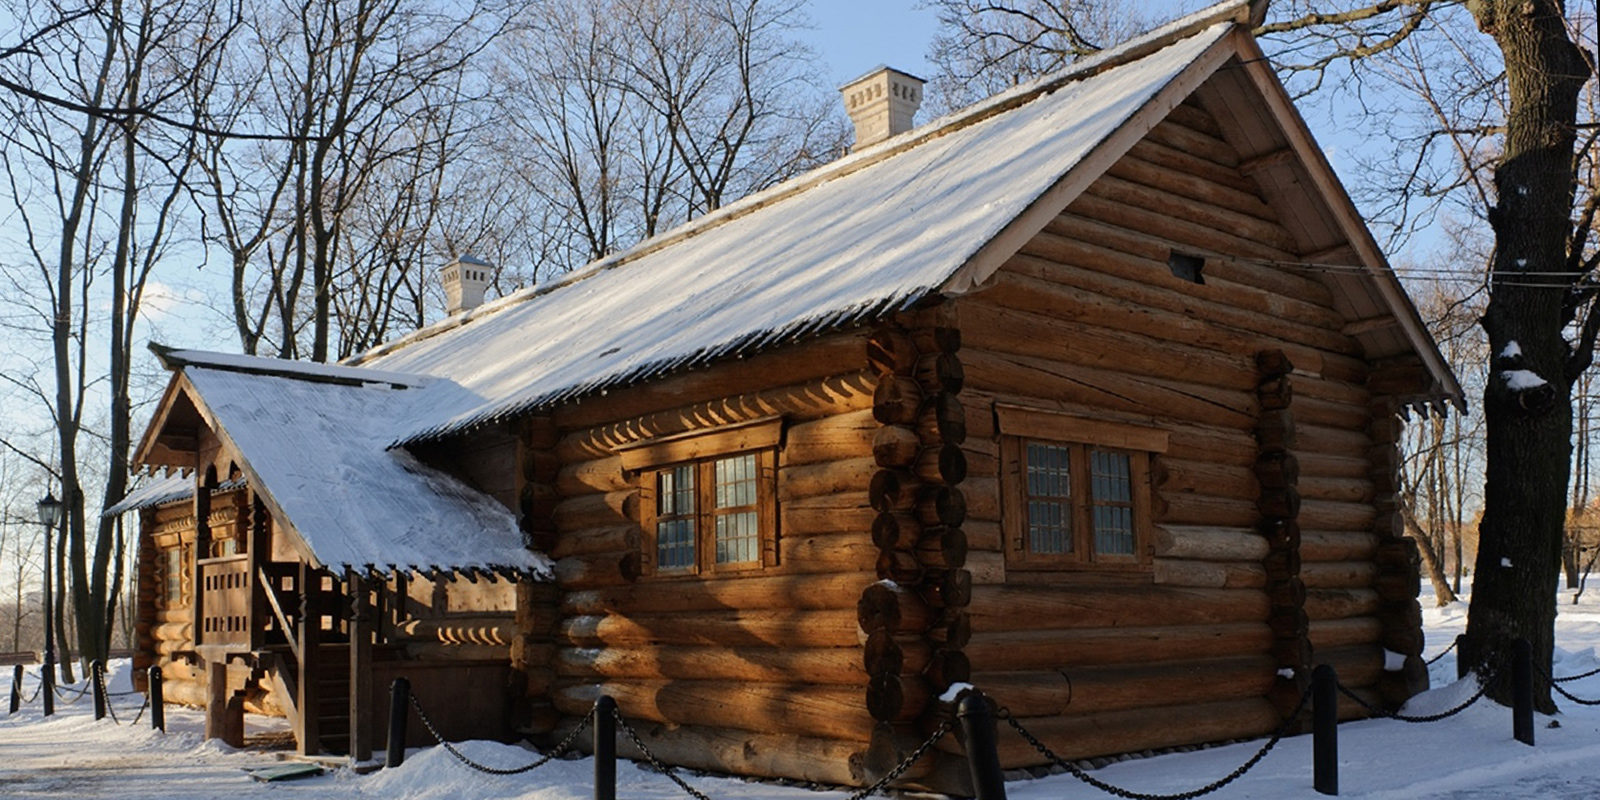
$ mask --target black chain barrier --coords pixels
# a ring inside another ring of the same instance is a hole
[[[1459,636],[1443,651],[1439,653],[1425,662],[1426,666],[1431,666],[1454,650],[1460,641]]]
[[[1198,789],[1170,794],[1136,792],[1099,780],[1075,764],[1061,758],[1023,727],[1007,709],[1001,709],[999,714],[1011,727],[1049,761],[1066,769],[1073,777],[1099,790],[1127,800],[1192,800],[1219,790],[1241,777],[1254,767],[1287,735],[1309,702],[1312,693],[1309,686],[1302,694],[1295,708],[1268,740],[1253,756],[1225,777]]]
[[[1552,682],[1551,687],[1564,698],[1573,702],[1586,706],[1600,706],[1600,699],[1586,699],[1575,696],[1569,692],[1557,683]]]
[[[101,694],[106,698],[105,705],[107,711],[114,724],[119,725],[123,724],[118,718],[114,706],[110,701],[110,697],[119,697],[145,693],[130,691],[114,693],[109,692],[104,681],[105,676],[103,668],[94,676],[98,682]],[[136,725],[149,705],[149,696],[144,694],[144,701],[136,715],[129,725]]]
[[[620,730],[624,732],[645,758],[651,767],[671,780],[684,792],[697,800],[711,800],[708,796],[692,787],[678,775],[674,767],[666,764],[651,752],[634,729],[627,722],[622,716],[619,710],[614,708],[612,714]]]
[[[24,704],[31,704],[38,698],[44,683],[42,673],[36,683],[33,694],[21,702]]]
[[[1554,683],[1561,683],[1570,682],[1598,675],[1600,675],[1600,667],[1592,670],[1579,674],[1569,676],[1549,678]]]
[[[1337,683],[1338,691],[1345,696],[1365,709],[1373,715],[1408,723],[1430,723],[1444,720],[1463,712],[1483,698],[1487,692],[1495,683],[1498,676],[1492,675],[1486,679],[1479,675],[1479,690],[1470,698],[1457,706],[1442,712],[1426,715],[1407,715],[1372,705],[1355,693],[1342,682]]]
[[[935,731],[927,739],[880,779],[873,784],[849,796],[848,800],[861,800],[886,789],[889,784],[896,780],[952,729],[952,722],[947,719],[942,721]]]
[[[90,690],[93,685],[87,679],[77,691],[77,694],[68,699],[67,694],[59,684],[52,686],[53,691],[60,702],[64,705],[71,705],[75,704],[84,698]]]
[[[419,718],[432,737],[449,753],[461,763],[477,771],[487,774],[503,776],[522,774],[536,769],[565,754],[578,737],[593,722],[594,714],[592,710],[580,721],[579,725],[551,750],[533,763],[514,768],[496,768],[477,763],[462,753],[449,742],[441,736],[422,708],[416,696],[411,694],[410,701]]]
[[[1589,673],[1561,678],[1554,678],[1546,672],[1541,664],[1535,663],[1534,667],[1540,677],[1549,683],[1552,689],[1566,699],[1578,704],[1586,706],[1600,706],[1600,699],[1588,699],[1577,697],[1559,684],[1570,681],[1596,674],[1600,674],[1600,669]]]
[[[150,696],[146,694],[140,708],[133,719],[129,724],[130,727],[137,726],[144,713],[150,706]],[[114,713],[112,718],[115,719]]]

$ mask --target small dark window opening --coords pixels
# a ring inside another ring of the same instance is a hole
[[[1203,285],[1204,281],[1202,273],[1205,261],[1203,257],[1172,251],[1169,256],[1168,266],[1174,276],[1196,284]]]

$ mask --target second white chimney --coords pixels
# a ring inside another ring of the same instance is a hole
[[[853,149],[858,150],[909,130],[913,127],[913,118],[920,106],[924,81],[907,73],[884,66],[879,66],[860,77],[846,84],[840,89],[847,110],[855,126],[856,137]]]
[[[441,276],[447,299],[447,312],[453,316],[475,308],[482,303],[493,272],[493,264],[475,256],[465,254],[441,268]]]

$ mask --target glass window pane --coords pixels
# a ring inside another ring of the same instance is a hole
[[[755,505],[757,501],[757,474],[755,454],[751,453],[717,460],[714,464],[715,496],[715,504],[717,508],[729,508]]]
[[[178,602],[181,598],[182,576],[182,549],[174,548],[166,552],[166,564],[165,587],[166,598],[170,602]]]
[[[1026,462],[1028,493],[1031,497],[1049,497],[1064,498],[1070,496],[1070,473],[1068,448],[1064,446],[1050,445],[1030,441],[1027,445]]]
[[[1135,555],[1135,545],[1132,502],[1131,458],[1128,454],[1095,450],[1090,453],[1093,494],[1093,516],[1095,549],[1096,553],[1112,555]]]
[[[1073,552],[1070,519],[1070,506],[1059,502],[1039,501],[1029,501],[1028,506],[1028,543],[1031,552],[1041,554],[1061,554]]]
[[[681,465],[660,472],[657,497],[658,515],[690,515],[695,513],[695,469],[693,465]]]
[[[1133,555],[1135,551],[1132,524],[1132,510],[1126,507],[1098,506],[1094,509],[1095,529],[1095,548],[1097,553],[1106,554]]]
[[[759,557],[758,513],[752,511],[725,514],[718,514],[715,519],[716,563],[723,564],[756,562]]]
[[[1025,450],[1025,466],[1027,493],[1027,544],[1029,551],[1038,554],[1064,554],[1073,552],[1070,496],[1071,490],[1070,447],[1037,442],[1027,442]]]
[[[1091,452],[1091,472],[1093,477],[1094,499],[1096,503],[1108,502],[1119,503],[1131,502],[1130,458],[1128,454],[1095,450]]]
[[[657,524],[657,562],[660,569],[683,568],[693,566],[695,559],[694,523],[692,519],[661,520]]]

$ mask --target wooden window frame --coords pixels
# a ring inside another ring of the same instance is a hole
[[[1153,494],[1150,478],[1150,461],[1167,450],[1168,437],[1165,431],[1117,422],[1088,418],[1050,410],[996,402],[995,409],[1000,440],[1003,531],[1008,567],[1023,570],[1063,570],[1142,571],[1150,568]],[[1066,553],[1034,553],[1029,548],[1026,449],[1030,442],[1067,448],[1069,456],[1070,486],[1068,504],[1070,511],[1072,550]],[[1093,515],[1096,504],[1092,489],[1091,454],[1097,451],[1128,456],[1133,536],[1133,554],[1100,553],[1095,550]]]
[[[749,574],[778,567],[777,454],[782,435],[782,418],[766,417],[713,429],[647,440],[617,448],[625,470],[638,476],[643,574],[665,577]],[[716,563],[716,519],[720,511],[715,504],[715,470],[717,461],[744,455],[754,455],[756,472],[756,514],[759,557],[751,562]],[[669,568],[658,568],[658,490],[661,473],[683,466],[694,467],[694,558],[690,566]]]
[[[160,568],[162,589],[158,606],[165,609],[183,608],[189,605],[186,601],[190,580],[188,549],[181,542],[175,546],[160,549],[161,557]],[[169,591],[173,583],[172,564],[172,555],[177,554],[178,567],[176,576],[178,592],[174,598]]]

